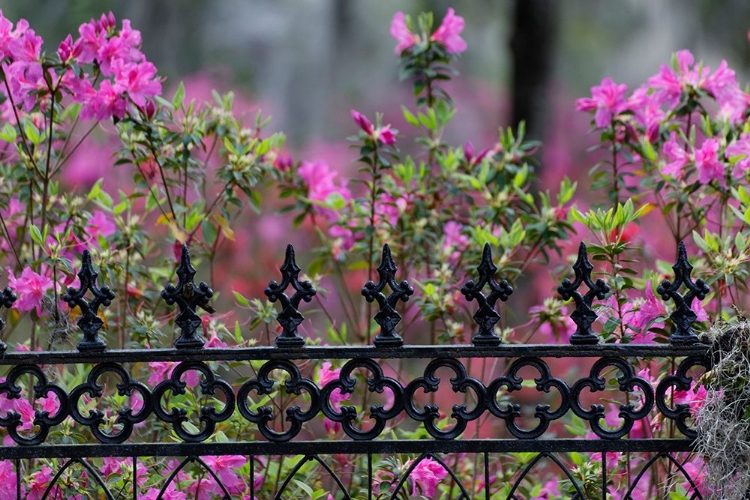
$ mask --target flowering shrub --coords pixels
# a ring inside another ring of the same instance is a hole
[[[91,249],[102,281],[118,292],[111,308],[100,313],[109,345],[116,348],[169,347],[176,338],[174,318],[157,292],[172,276],[183,245],[189,245],[212,285],[242,269],[240,253],[250,239],[247,210],[288,213],[306,235],[314,260],[306,266],[308,277],[328,300],[318,300],[317,331],[306,322],[302,326],[315,342],[370,344],[376,330],[371,303],[353,298],[364,280],[375,280],[381,247],[388,243],[396,256],[400,278],[416,284],[419,292],[398,310],[404,320],[399,332],[413,343],[468,343],[471,314],[456,285],[473,273],[484,243],[492,247],[499,275],[512,282],[532,274],[540,295],[556,288],[546,271],[570,251],[573,237],[595,242],[588,248],[612,291],[598,307],[604,343],[666,342],[672,310],[656,299],[655,286],[667,276],[678,242],[688,242],[697,274],[717,291],[691,303],[696,320],[732,319],[731,305],[742,307],[748,271],[750,124],[747,120],[748,99],[724,61],[713,73],[684,51],[628,97],[626,86],[605,78],[576,108],[592,115],[602,160],[592,170],[592,188],[606,192],[599,206],[575,197],[579,179],[563,179],[557,186],[537,189],[534,154],[541,145],[524,139],[524,128],[501,129],[494,144],[447,144],[443,134],[458,111],[445,86],[457,74],[452,63],[468,47],[461,36],[465,21],[450,8],[435,30],[432,15],[395,14],[391,26],[403,79],[412,83],[415,102],[401,109],[408,130],[395,129],[396,118],[350,111],[359,175],[349,181],[342,170],[313,157],[295,163],[284,149],[284,135],[266,132],[269,122],[260,112],[250,124],[234,108],[235,95],[214,95],[213,102],[185,99],[188,89],[179,84],[170,100],[162,97],[163,80],[141,51],[141,33],[109,14],[81,25],[77,37],[67,36],[53,53],[42,51],[43,42],[23,19],[14,24],[0,15],[0,111],[3,125],[0,131],[0,252],[7,263],[8,285],[16,295],[3,336],[15,350],[68,349],[80,333],[75,325],[80,312],[61,299],[69,288],[78,288],[79,254]],[[172,477],[161,498],[250,497],[251,487],[258,498],[272,497],[294,467],[281,457],[209,456],[190,461],[102,459],[96,466],[112,492],[136,481],[144,498],[157,498],[164,477]],[[247,297],[235,277],[231,289],[216,289],[219,302],[237,301],[238,318],[208,310],[200,326],[208,348],[272,343],[275,311],[270,301]],[[376,498],[407,497],[445,498],[453,493],[446,466],[433,457],[379,457]],[[508,310],[496,330],[504,342],[567,342],[576,327],[568,316],[571,305],[550,298],[529,308],[527,315]],[[601,497],[602,457],[569,454],[574,476],[558,480],[544,467],[515,493],[518,498],[560,498],[582,491]],[[509,494],[512,470],[531,464],[530,454],[508,454],[483,483],[476,460],[460,455],[450,467],[475,478],[472,494]],[[692,486],[674,473],[671,463],[659,464],[646,472],[629,498],[690,498]],[[93,178],[68,173],[80,146],[106,134],[118,136],[113,171],[104,157]],[[613,452],[607,459],[610,496],[622,499],[634,471],[646,459]],[[295,494],[330,498],[332,486],[314,460],[295,469]],[[205,375],[193,369],[181,375],[189,388],[170,403],[192,415],[185,426],[200,429],[198,385]],[[51,483],[56,464],[38,461],[23,471],[26,498],[40,498]],[[104,396],[112,409],[103,417],[111,434],[119,430],[118,411],[126,407],[137,413],[144,404],[136,392],[126,397],[110,389]],[[67,474],[52,493],[94,499],[87,474]],[[629,437],[675,437],[675,427],[648,416],[629,432]],[[252,440],[257,436],[235,416],[218,425],[214,440]],[[176,364],[164,361],[133,367],[134,376],[154,384],[173,375]],[[20,413],[24,433],[32,430],[37,408],[22,399],[0,399],[2,411]],[[48,439],[57,442],[87,442],[89,432],[68,419]],[[322,386],[339,378],[341,367],[312,361],[304,369]],[[258,364],[229,363],[210,367],[237,381],[257,374]],[[169,440],[169,428],[136,426],[134,441]],[[644,360],[639,376],[658,385],[669,364]],[[296,402],[282,397],[281,381],[258,406],[273,402],[280,416]],[[357,418],[365,419],[367,391],[338,392],[331,394],[333,403],[363,399]],[[572,419],[558,431],[594,439],[580,420]],[[697,409],[703,397],[693,388],[673,397]],[[66,388],[79,383],[72,369],[49,375]],[[619,403],[609,399],[606,426],[620,426]],[[341,436],[341,424],[327,419],[317,424],[329,437]],[[394,426],[387,431],[419,440],[425,430]],[[0,477],[15,482],[13,467],[0,460]],[[700,470],[700,459],[686,455],[680,466]],[[367,486],[352,477],[351,490],[364,496]],[[55,414],[57,401],[45,397],[43,411]],[[331,466],[340,472],[352,465],[345,456]],[[482,420],[464,433],[483,436]],[[470,367],[480,377],[497,367]],[[388,367],[395,378],[410,367]]]

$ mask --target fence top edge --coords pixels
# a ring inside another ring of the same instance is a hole
[[[400,359],[457,358],[475,358],[562,357],[579,358],[612,356],[625,357],[678,357],[704,355],[710,347],[704,344],[684,345],[635,344],[604,344],[583,346],[559,344],[502,344],[497,346],[447,345],[406,345],[399,347],[353,346],[308,346],[296,348],[263,347],[180,349],[169,348],[155,349],[112,350],[94,353],[67,351],[7,352],[0,359],[0,366],[31,364],[78,364],[112,362],[117,363],[131,363],[161,361],[236,361],[285,359],[290,360],[333,359]]]

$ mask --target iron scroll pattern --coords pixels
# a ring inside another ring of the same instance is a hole
[[[468,302],[479,305],[473,317],[480,328],[470,345],[405,345],[395,329],[400,317],[395,307],[415,292],[406,280],[396,281],[397,270],[387,245],[383,251],[378,283],[368,282],[363,289],[366,300],[378,301],[381,332],[372,346],[321,346],[308,344],[303,336],[301,302],[309,302],[316,293],[311,283],[299,279],[301,272],[290,244],[281,270],[282,283],[271,281],[265,292],[271,301],[281,303],[278,319],[283,330],[274,347],[207,348],[199,334],[196,307],[212,312],[209,300],[214,293],[206,282],[196,285],[187,247],[183,247],[176,286],[168,285],[162,294],[168,305],[177,305],[180,336],[173,349],[108,350],[97,330],[99,307],[107,307],[113,292],[99,285],[88,252],[82,258],[81,289],[69,289],[67,296],[90,321],[81,325],[88,346],[71,352],[7,352],[0,359],[0,401],[26,400],[36,409],[30,418],[2,405],[0,427],[17,446],[4,447],[0,460],[13,460],[17,470],[23,459],[66,458],[54,478],[70,467],[81,467],[107,498],[115,498],[90,462],[94,457],[126,457],[136,463],[139,456],[182,457],[179,467],[165,480],[162,493],[183,467],[201,467],[219,484],[226,499],[231,496],[204,457],[222,455],[248,456],[252,478],[255,458],[272,455],[297,456],[292,472],[280,482],[275,498],[284,498],[295,473],[311,462],[328,472],[343,498],[351,498],[346,481],[337,476],[324,457],[339,454],[357,454],[367,457],[368,498],[374,498],[372,456],[402,453],[416,456],[394,482],[393,499],[408,488],[407,479],[423,459],[443,467],[456,487],[450,498],[472,499],[472,486],[458,478],[445,454],[475,453],[485,464],[485,484],[489,484],[488,463],[504,453],[527,452],[535,454],[515,476],[507,498],[520,500],[519,485],[540,464],[559,469],[574,487],[573,498],[587,498],[560,457],[570,451],[600,454],[605,485],[609,452],[650,453],[646,467],[633,475],[632,492],[648,467],[660,460],[674,464],[701,498],[689,475],[674,458],[674,453],[690,451],[696,434],[691,425],[691,408],[674,397],[677,392],[691,390],[700,370],[710,370],[707,346],[693,342],[692,315],[672,317],[680,330],[664,345],[606,344],[591,330],[596,316],[591,305],[607,293],[606,283],[591,280],[592,267],[582,244],[574,267],[575,281],[564,280],[559,293],[576,302],[572,316],[579,329],[570,344],[528,345],[502,343],[494,327],[501,317],[495,306],[510,299],[513,288],[497,274],[489,247],[484,250],[477,284],[470,280],[461,290]],[[678,310],[705,292],[703,281],[692,282],[686,255],[681,246],[673,282],[665,281],[658,291],[664,300],[674,300]],[[673,423],[678,435],[673,439],[650,439],[634,433],[650,417]],[[74,364],[80,372],[78,385],[64,388],[56,382],[50,367]],[[639,362],[658,359],[673,369],[656,383],[638,371]],[[216,442],[221,422],[240,422],[245,441]],[[61,429],[72,422],[87,433],[88,445],[60,442]],[[170,370],[144,381],[133,375],[136,366],[170,362]],[[334,439],[311,440],[324,418],[340,426],[342,435]],[[314,369],[325,360],[341,368],[337,377],[321,382]],[[169,442],[144,442],[139,428],[167,429]],[[584,426],[595,439],[575,439],[563,437],[568,423]],[[617,423],[613,425],[598,398],[604,392],[610,401],[618,400]],[[471,361],[490,360],[499,367],[486,377],[476,376]],[[576,377],[561,374],[553,359],[563,359],[582,368]],[[391,431],[398,426],[420,433],[423,439],[396,439]],[[493,429],[494,437],[479,440],[466,431],[481,425]],[[172,403],[189,392],[196,398],[191,412]],[[290,403],[281,411],[268,401],[276,394]],[[410,368],[397,377],[392,367],[397,359]],[[0,305],[12,306],[13,295],[6,289]],[[432,398],[439,393],[459,402],[445,405],[446,398]],[[586,295],[577,292],[582,283],[590,288]],[[682,284],[689,289],[684,297],[677,290]],[[89,291],[94,297],[89,303],[82,297]]]

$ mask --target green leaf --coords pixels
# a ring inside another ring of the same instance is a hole
[[[184,83],[181,81],[173,97],[172,102],[173,108],[177,109],[181,108],[185,97],[185,92]]]
[[[416,127],[420,126],[419,120],[417,118],[406,106],[402,106],[402,112],[405,119],[408,123]]]
[[[44,247],[45,245],[42,235],[38,227],[37,226],[32,224],[30,227],[30,233],[32,240],[40,246]]]
[[[209,247],[213,246],[216,241],[218,237],[218,230],[215,225],[206,219],[203,222],[201,226],[203,236],[206,243]]]
[[[248,299],[238,292],[233,290],[233,293],[236,300],[241,306],[248,307],[250,306]]]

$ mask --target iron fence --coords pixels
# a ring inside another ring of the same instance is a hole
[[[196,284],[187,248],[183,248],[177,284],[166,286],[161,297],[180,310],[175,321],[181,333],[171,349],[110,350],[98,334],[103,324],[97,312],[115,296],[107,287],[99,288],[90,255],[83,254],[79,289],[69,289],[63,299],[82,311],[78,324],[84,334],[77,351],[5,352],[0,361],[4,377],[0,391],[5,400],[55,398],[56,410],[35,410],[32,429],[23,429],[21,414],[8,410],[0,413],[0,425],[10,438],[0,453],[0,460],[11,461],[16,472],[15,492],[20,499],[26,488],[22,478],[37,458],[60,459],[45,496],[68,468],[83,470],[103,498],[142,498],[134,476],[127,491],[110,491],[95,462],[99,457],[119,457],[137,471],[139,457],[179,457],[179,465],[163,480],[162,495],[184,467],[199,466],[215,479],[227,499],[232,496],[204,457],[241,455],[250,463],[250,496],[256,498],[255,469],[272,457],[287,457],[294,465],[277,484],[272,498],[295,498],[291,492],[295,476],[312,463],[328,476],[336,498],[353,498],[352,483],[363,498],[408,496],[407,482],[420,461],[431,459],[447,471],[451,498],[498,498],[492,466],[511,454],[525,454],[502,498],[525,499],[519,488],[540,466],[568,480],[572,498],[589,498],[566,457],[574,452],[601,461],[600,496],[607,499],[610,475],[621,473],[607,465],[611,453],[643,454],[638,470],[629,471],[629,489],[622,498],[630,498],[649,468],[661,464],[686,484],[690,498],[703,498],[679,455],[691,452],[694,437],[689,404],[674,401],[675,391],[689,391],[697,372],[710,368],[706,345],[701,344],[691,326],[697,320],[690,304],[710,291],[701,280],[693,281],[684,245],[680,245],[673,280],[666,280],[657,288],[662,299],[675,301],[669,344],[604,344],[592,327],[597,317],[592,302],[606,298],[610,288],[601,280],[594,281],[585,246],[581,245],[572,280],[564,280],[557,291],[576,305],[571,317],[577,328],[568,345],[504,344],[494,331],[499,318],[496,301],[507,301],[514,290],[505,281],[497,281],[489,247],[485,247],[476,282],[470,279],[461,290],[466,299],[479,304],[474,317],[478,327],[470,345],[407,345],[396,331],[401,318],[396,304],[414,293],[411,284],[397,280],[397,270],[386,245],[378,271],[379,283],[369,282],[361,289],[365,299],[379,305],[375,320],[381,328],[372,346],[310,346],[297,330],[303,319],[299,307],[317,293],[309,282],[301,282],[292,246],[288,247],[280,284],[272,280],[264,293],[281,307],[277,318],[282,328],[275,347],[207,348],[199,332],[201,321],[196,308],[210,309],[211,288],[205,283]],[[403,454],[414,457],[385,493],[376,487],[378,458]],[[133,366],[172,361],[175,369],[151,386],[131,376]],[[240,415],[244,440],[218,441],[216,424]],[[641,360],[661,360],[670,370],[656,385],[636,371]],[[317,360],[333,361],[342,367],[338,377],[323,384],[308,369]],[[620,393],[617,424],[608,423],[597,393]],[[65,388],[49,378],[52,369],[79,369],[81,383]],[[195,416],[171,405],[175,397],[192,390],[201,396]],[[139,399],[139,406],[123,404],[112,412],[98,406],[109,389],[132,401]],[[144,426],[170,430],[160,443],[136,438],[134,430]],[[455,471],[453,457],[471,455],[477,467],[468,480]],[[65,421],[87,428],[90,442],[72,442],[65,439]],[[343,475],[330,463],[339,455],[357,456],[358,468]],[[669,438],[653,437],[643,432],[645,418],[673,430]],[[281,415],[266,399],[275,391],[294,400]],[[590,440],[566,434],[562,421],[588,427]],[[358,392],[364,394],[361,404],[334,402],[332,396]],[[455,394],[460,400],[447,408],[431,397],[441,391]],[[336,436],[319,432],[321,415],[342,429]],[[477,376],[471,364],[495,363],[493,374]],[[251,374],[241,378],[224,369],[228,366],[248,366]],[[398,361],[411,367],[395,376],[391,367]],[[15,297],[6,289],[1,302],[9,308]],[[21,380],[33,379],[33,393],[27,394]],[[194,388],[186,381],[189,371],[199,375]],[[410,438],[398,436],[393,428],[410,429]],[[571,380],[570,365],[579,367]]]

